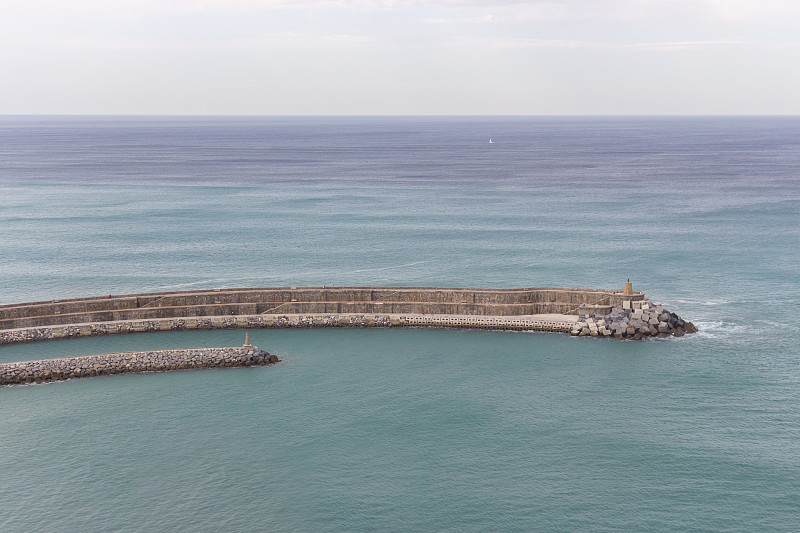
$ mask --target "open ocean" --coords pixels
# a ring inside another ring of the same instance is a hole
[[[193,288],[324,285],[387,285],[485,287],[549,286],[619,288],[630,277],[634,287],[701,328],[689,337],[630,342],[537,333],[410,329],[328,330],[252,330],[252,343],[283,358],[279,366],[103,377],[0,389],[0,532],[220,531],[799,531],[800,512],[800,118],[468,118],[238,118],[10,117],[0,117],[0,303]],[[0,346],[0,362],[140,349],[240,345],[243,330],[138,334]]]

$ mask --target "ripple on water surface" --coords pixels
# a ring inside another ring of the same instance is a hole
[[[0,490],[7,504],[0,516],[11,530],[122,529],[133,522],[145,529],[213,530],[257,528],[266,523],[304,530],[383,529],[483,529],[489,522],[501,529],[617,529],[645,523],[656,529],[763,527],[785,529],[791,502],[780,496],[798,488],[797,414],[789,406],[799,401],[797,384],[742,358],[729,357],[710,367],[703,359],[702,342],[615,342],[550,334],[411,329],[389,330],[253,330],[252,342],[283,357],[284,363],[271,367],[114,376],[3,390],[4,416],[0,426],[3,468],[16,472]],[[77,351],[136,344],[135,348],[230,344],[241,340],[242,331],[210,331],[94,338],[40,344],[50,350],[59,343]]]

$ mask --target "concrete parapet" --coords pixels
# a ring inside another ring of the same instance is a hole
[[[479,289],[416,287],[291,287],[272,288],[223,289],[126,295],[7,305],[0,306],[0,344],[83,336],[189,329],[216,329],[272,327],[342,327],[397,326],[418,324],[416,317],[436,317],[427,324],[457,327],[494,327],[498,329],[571,330],[531,320],[531,316],[552,315],[566,316],[573,322],[579,315],[602,316],[617,308],[642,310],[647,301],[643,293],[608,290],[564,288]]]
[[[155,319],[268,314],[300,314],[305,313],[328,314],[356,313],[369,314],[436,314],[510,316],[553,313],[578,315],[580,306],[617,306],[625,299],[642,299],[643,293],[622,296],[622,291],[561,288],[481,289],[408,287],[309,287],[305,288],[272,288],[228,289],[128,295],[6,305],[0,306],[0,330],[67,324]]]

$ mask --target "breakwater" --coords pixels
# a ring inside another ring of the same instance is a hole
[[[574,336],[600,336],[638,340],[649,337],[662,337],[673,336],[680,337],[686,334],[696,332],[697,328],[691,322],[687,322],[677,315],[666,310],[661,303],[653,302],[646,298],[639,301],[625,302],[620,306],[614,308],[607,315],[583,315],[573,326],[570,333]]]
[[[411,287],[306,287],[223,289],[135,294],[14,304],[0,306],[0,344],[85,336],[170,330],[293,327],[357,327],[434,326],[500,329],[520,329],[571,332],[580,317],[607,317],[616,309],[640,307],[646,296],[627,285],[624,290],[557,288],[486,289]],[[588,334],[592,334],[592,324],[586,323]]]
[[[592,314],[607,312],[625,300],[641,300],[645,296],[640,291],[625,295],[622,290],[555,288],[484,289],[408,287],[289,287],[285,288],[262,288],[224,289],[121,295],[5,305],[0,306],[0,330],[39,326],[162,318],[249,315],[281,315],[304,314],[329,315],[356,314],[425,314],[491,316],[515,316],[553,313],[575,315],[588,308]]]
[[[204,348],[115,353],[22,362],[0,363],[0,386],[14,384],[37,383],[95,376],[140,372],[158,372],[188,369],[234,367],[251,366],[273,364],[279,361],[278,357],[253,346],[226,348]]]

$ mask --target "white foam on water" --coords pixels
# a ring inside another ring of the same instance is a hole
[[[740,305],[748,304],[748,302],[743,300],[717,299],[695,298],[676,298],[669,301],[673,303],[685,305],[704,306],[715,306],[735,304]],[[667,302],[663,305],[668,306],[670,302]]]
[[[698,329],[697,336],[701,338],[705,337],[710,338],[720,338],[733,337],[742,335],[753,336],[767,335],[771,333],[786,333],[787,326],[790,330],[797,330],[798,326],[775,321],[763,320],[758,320],[747,323],[740,323],[723,320],[695,321],[694,323]]]
[[[747,330],[744,326],[724,321],[701,321],[699,322],[694,322],[699,331],[694,334],[701,338],[705,337],[710,338],[721,338],[730,336]]]
[[[414,262],[405,264],[391,266],[362,269],[352,270],[348,273],[355,273],[372,272],[397,269],[424,264],[430,261],[418,261]]]
[[[154,288],[154,292],[161,292],[167,290],[172,290],[187,287],[191,287],[201,285],[208,285],[222,280],[208,279],[182,283],[159,285]]]

